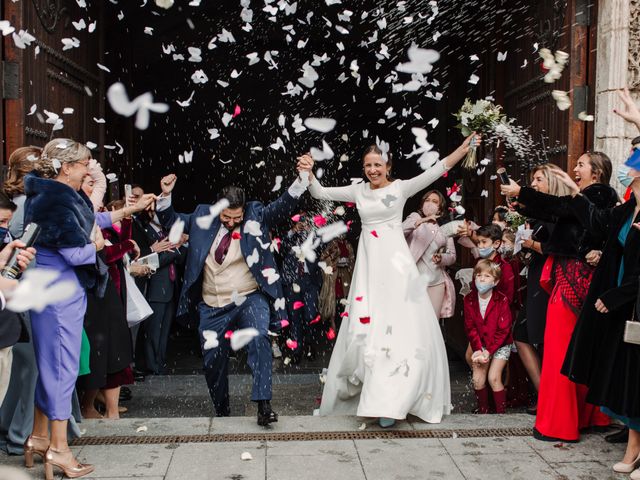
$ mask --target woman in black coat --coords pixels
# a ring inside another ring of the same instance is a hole
[[[626,453],[622,461],[613,466],[615,472],[630,473],[640,462],[640,346],[624,342],[624,332],[626,321],[637,316],[637,305],[640,270],[640,231],[637,224],[640,220],[640,171],[631,170],[628,175],[633,178],[631,185],[634,195],[629,201],[614,208],[599,209],[586,198],[578,193],[575,186],[570,206],[585,227],[608,237],[600,261],[592,280],[588,295],[573,334],[562,370],[572,381],[589,386],[587,401],[602,406],[602,411],[624,423],[630,428]],[[560,176],[569,186],[574,182],[565,174]],[[639,469],[630,478],[640,478]]]
[[[579,430],[586,427],[607,425],[611,422],[596,406],[585,401],[587,390],[584,386],[575,384],[561,374],[561,369],[578,316],[586,297],[594,270],[592,258],[594,251],[600,250],[606,239],[604,234],[584,227],[570,207],[572,196],[558,197],[542,193],[528,187],[520,188],[513,180],[510,185],[502,186],[501,191],[510,198],[518,197],[519,204],[524,205],[528,216],[555,222],[555,227],[544,247],[544,253],[550,255],[543,268],[541,279],[550,294],[544,337],[544,352],[538,399],[537,417],[533,433],[538,440],[575,442],[579,440]],[[617,193],[608,185],[611,175],[611,162],[605,154],[594,152],[585,154],[580,157],[574,170],[584,196],[601,208],[613,207],[617,201]]]

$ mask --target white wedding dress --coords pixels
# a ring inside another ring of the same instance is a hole
[[[386,187],[372,190],[368,182],[342,187],[324,188],[314,179],[308,189],[314,198],[355,203],[363,223],[346,311],[330,361],[320,409],[320,415],[356,415],[366,417],[386,417],[403,420],[410,413],[429,423],[439,423],[451,410],[450,382],[446,350],[438,322],[426,291],[426,279],[420,276],[405,239],[402,227],[403,207],[407,199],[437,180],[445,171],[444,162],[440,161],[430,169],[410,180],[396,180]]]

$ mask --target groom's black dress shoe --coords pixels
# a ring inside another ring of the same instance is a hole
[[[258,425],[262,426],[266,426],[274,422],[278,422],[278,414],[272,410],[271,406],[270,401],[266,400],[258,401],[258,408],[257,421]]]

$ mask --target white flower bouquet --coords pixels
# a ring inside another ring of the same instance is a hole
[[[460,123],[455,127],[460,129],[463,136],[467,137],[474,132],[484,135],[490,135],[496,132],[496,127],[501,124],[504,125],[509,123],[506,117],[502,112],[502,107],[491,102],[485,99],[479,100],[473,103],[467,98],[459,111],[454,115]],[[477,148],[472,142],[471,147],[462,165],[464,168],[471,169],[476,168],[477,164]]]

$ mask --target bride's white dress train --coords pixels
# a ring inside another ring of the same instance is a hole
[[[441,160],[435,166],[410,180],[396,180],[386,187],[372,190],[368,183],[329,188],[322,187],[316,179],[312,182],[309,189],[313,198],[355,203],[362,222],[362,232],[360,236],[355,267],[346,310],[329,365],[320,408],[320,415],[350,415],[403,419],[410,413],[429,423],[439,423],[443,416],[451,412],[450,381],[446,351],[438,320],[426,292],[426,284],[420,277],[404,236],[402,226],[403,207],[407,199],[437,180],[446,170]]]

